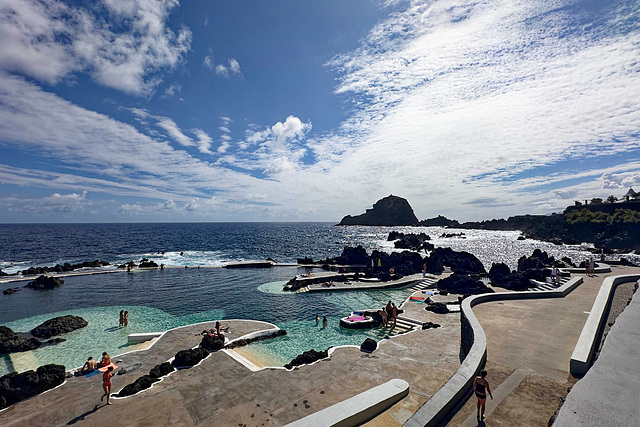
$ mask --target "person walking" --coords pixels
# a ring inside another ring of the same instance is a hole
[[[392,313],[393,327],[395,327],[396,326],[398,310],[394,303],[392,303]]]
[[[109,366],[107,370],[103,374],[103,387],[104,393],[101,398],[103,402],[105,395],[107,399],[107,405],[111,405],[110,401],[110,397],[112,385],[111,378],[115,375],[113,366]]]
[[[487,372],[486,370],[482,370],[479,377],[478,375],[474,380],[473,385],[474,392],[478,400],[477,403],[477,419],[482,421],[485,417],[485,408],[487,393],[487,391],[492,400],[493,398],[488,381],[486,380]]]

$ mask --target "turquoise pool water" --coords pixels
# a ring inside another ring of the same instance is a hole
[[[180,316],[174,315],[160,309],[136,305],[120,305],[73,309],[38,315],[4,323],[14,331],[26,332],[45,321],[54,317],[70,314],[83,317],[89,323],[87,327],[60,336],[68,341],[61,343],[42,347],[33,351],[3,355],[0,365],[0,376],[13,371],[21,372],[49,363],[63,364],[69,369],[82,366],[89,356],[99,359],[102,352],[106,351],[112,356],[136,349],[127,344],[129,333],[158,332],[195,323],[228,318],[242,318],[268,321],[287,331],[286,336],[252,344],[246,349],[271,366],[283,366],[304,351],[311,349],[321,350],[340,345],[360,345],[367,336],[377,340],[384,339],[384,330],[348,330],[339,327],[339,319],[354,310],[382,308],[389,299],[399,304],[410,294],[408,290],[330,292],[319,294],[297,294],[281,291],[286,281],[280,280],[261,284],[255,288],[258,293],[270,298],[277,298],[276,306],[286,310],[286,315],[280,319],[275,315],[271,318],[262,317],[261,304],[249,302],[243,304],[240,314],[236,308],[230,312],[220,309],[212,309]],[[129,326],[123,329],[118,326],[119,310],[129,310]],[[320,316],[326,315],[329,321],[327,327],[315,323],[315,309]]]
[[[225,317],[222,310],[215,310],[179,317],[171,315],[161,310],[140,306],[107,306],[100,307],[68,310],[40,315],[5,323],[9,327],[15,331],[28,331],[45,321],[54,317],[70,314],[83,317],[89,323],[87,327],[59,336],[67,341],[58,344],[45,346],[32,351],[3,355],[0,365],[0,376],[15,371],[20,372],[50,363],[63,364],[68,369],[82,366],[89,356],[99,360],[103,351],[107,351],[112,356],[129,351],[134,348],[127,344],[129,333],[160,332],[176,327]],[[120,309],[129,311],[129,328],[119,328],[118,321]]]

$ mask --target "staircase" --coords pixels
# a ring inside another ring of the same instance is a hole
[[[435,283],[440,280],[439,278],[427,277],[425,277],[416,284],[410,288],[408,289],[412,291],[412,292],[421,291],[429,288],[433,288],[435,287]]]
[[[557,283],[546,283],[534,280],[530,280],[533,286],[527,290],[531,291],[548,291],[556,289],[561,286],[565,284],[566,282],[570,280],[570,276],[565,277],[560,275],[558,278],[559,279]]]
[[[422,323],[418,321],[408,318],[399,315],[396,322],[396,326],[390,329],[388,335],[391,336],[397,335],[408,332],[412,330],[417,327],[421,327]]]

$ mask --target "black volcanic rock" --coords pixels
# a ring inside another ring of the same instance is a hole
[[[150,388],[153,383],[158,382],[160,378],[149,375],[145,375],[138,378],[135,382],[124,387],[117,395],[117,397],[124,397],[133,395],[143,390]]]
[[[372,209],[367,209],[365,213],[360,215],[354,216],[348,215],[343,218],[339,225],[356,225],[379,226],[395,226],[418,225],[418,220],[407,200],[397,196],[390,195],[378,201],[374,204]]]
[[[4,276],[8,276],[9,274],[2,271],[2,269],[0,269],[0,277]]]
[[[451,293],[468,295],[492,292],[494,291],[489,288],[483,283],[472,278],[471,277],[459,274],[454,274],[444,279],[438,280],[437,285],[437,289],[447,291]]]
[[[28,339],[16,334],[9,328],[5,326],[0,326],[0,354],[5,354],[9,353],[33,350],[41,346],[41,342],[35,338]]]
[[[210,352],[214,352],[219,350],[224,347],[224,338],[219,336],[204,335],[201,342],[200,346],[204,348]]]
[[[509,274],[496,277],[492,279],[492,285],[515,291],[524,291],[533,286],[530,281],[528,277],[524,274],[520,272],[514,272]]]
[[[437,273],[442,272],[442,265],[450,266],[453,272],[463,274],[482,274],[486,272],[482,263],[479,259],[472,254],[462,251],[458,252],[453,250],[450,248],[435,248],[426,260],[428,272]]]
[[[53,289],[63,284],[64,284],[64,280],[58,278],[47,276],[42,275],[24,286],[27,287],[38,290],[44,290]]]
[[[19,374],[14,372],[0,377],[0,409],[1,409],[55,387],[63,383],[65,379],[65,366],[50,364],[39,367],[36,371],[30,370]]]
[[[164,362],[164,363],[157,365],[149,371],[149,376],[156,378],[160,378],[174,371],[176,369],[168,362]]]
[[[371,353],[377,349],[377,342],[371,338],[366,338],[364,342],[360,345],[360,350],[367,353]]]
[[[445,217],[441,215],[434,218],[427,219],[420,221],[420,226],[434,226],[447,227],[456,228],[460,226],[460,223],[456,220],[452,220]]]
[[[176,355],[172,363],[174,367],[178,368],[185,367],[190,367],[195,365],[203,359],[209,355],[209,351],[199,346],[198,348],[179,351]]]
[[[284,365],[285,368],[290,370],[294,367],[299,366],[305,364],[310,364],[314,362],[328,357],[328,351],[316,351],[313,349],[304,352],[297,356],[289,363]]]
[[[449,311],[445,303],[440,302],[437,302],[430,304],[425,307],[425,310],[438,314],[445,314],[449,313]]]
[[[41,338],[48,338],[73,331],[87,326],[88,322],[84,319],[82,317],[70,315],[66,315],[48,320],[30,331],[32,335]]]
[[[424,322],[422,325],[422,330],[423,330],[442,327],[440,326],[442,325],[427,321],[429,322]]]
[[[9,295],[17,292],[21,289],[19,288],[9,288],[4,290],[3,291],[3,295]]]
[[[139,263],[138,267],[143,268],[155,268],[159,267],[157,263],[153,261],[151,261],[145,258],[146,259],[141,260],[140,265]]]
[[[335,263],[341,265],[368,265],[370,261],[369,262],[369,257],[365,249],[360,245],[356,247],[345,247],[340,257],[335,258]]]
[[[502,263],[493,263],[491,268],[489,272],[489,277],[492,283],[495,283],[499,282],[501,278],[510,274],[511,274],[511,270],[506,264]]]

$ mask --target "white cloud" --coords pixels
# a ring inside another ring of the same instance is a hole
[[[209,19],[207,15],[206,14],[204,20],[203,24],[205,27],[208,26],[209,22]]]
[[[240,64],[233,58],[229,58],[228,62],[229,64],[229,68],[232,73],[236,75],[241,75],[242,73],[241,74]]]
[[[158,121],[157,125],[166,131],[173,139],[179,143],[184,146],[196,146],[195,142],[191,138],[184,134],[174,121],[167,117],[163,117]]]
[[[210,150],[212,139],[207,133],[199,129],[194,129],[194,133],[198,139],[198,148],[201,153],[208,154],[214,154]]]
[[[164,95],[166,97],[170,97],[176,94],[177,93],[181,92],[182,88],[183,87],[179,84],[174,82],[165,90]]]
[[[98,83],[127,93],[139,95],[149,94],[160,81],[156,73],[167,68],[173,68],[182,60],[191,43],[191,31],[184,26],[177,34],[165,26],[169,13],[178,3],[174,0],[149,1],[145,0],[128,1],[105,0],[105,7],[75,7],[61,1],[53,0],[42,2],[31,0],[4,0],[0,9],[0,68],[23,73],[39,80],[54,84],[76,72],[88,71]]]
[[[203,61],[203,66],[209,69],[209,70],[213,70],[214,67],[212,55],[206,55]]]
[[[226,66],[220,64],[216,66],[215,71],[216,74],[222,77],[228,78],[229,76],[229,72]]]

